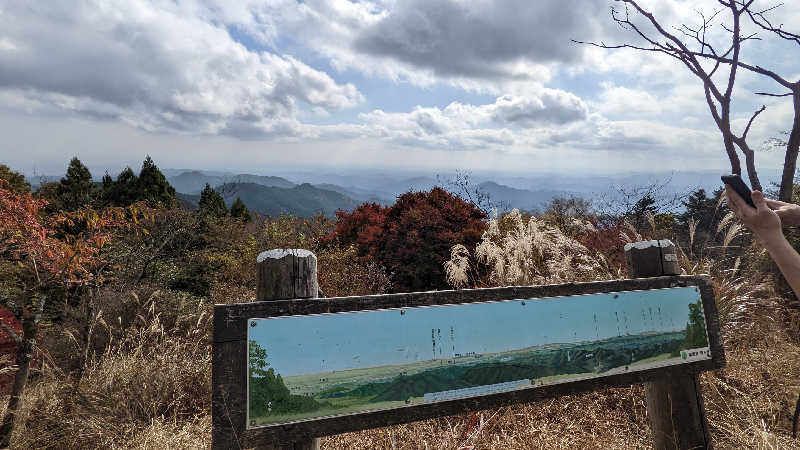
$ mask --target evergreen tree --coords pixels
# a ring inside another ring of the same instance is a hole
[[[249,222],[251,219],[250,213],[248,209],[242,200],[238,196],[235,201],[232,205],[230,211],[230,216],[236,219],[240,219],[244,222]]]
[[[228,215],[228,211],[225,204],[223,197],[207,183],[206,184],[201,194],[198,206],[201,212],[202,213],[214,217],[224,217]]]
[[[716,233],[716,229],[721,220],[728,212],[727,206],[719,201],[724,190],[721,188],[714,191],[712,197],[707,196],[706,192],[703,188],[693,192],[686,200],[681,202],[686,209],[684,213],[678,216],[678,220],[688,233],[689,227],[689,223],[693,219],[695,223],[695,231],[692,239],[693,243],[692,251],[696,251],[713,242],[723,238],[723,236]]]
[[[127,206],[139,200],[138,189],[138,178],[130,167],[126,167],[117,177],[116,181],[112,180],[111,176],[106,173],[102,181],[102,189],[101,196],[104,204],[112,206]]]
[[[698,230],[707,232],[715,229],[719,221],[727,213],[726,206],[722,204],[717,208],[722,189],[715,190],[712,197],[708,197],[704,189],[699,189],[691,194],[686,201],[681,201],[682,205],[686,208],[686,212],[679,216],[679,220],[682,225],[687,225],[690,219],[694,218]]]
[[[12,171],[7,165],[0,164],[0,178],[8,182],[11,191],[18,193],[26,193],[30,192],[31,188],[30,184],[26,181],[24,176],[18,172]]]
[[[60,180],[60,185],[58,189],[58,195],[60,198],[62,207],[66,210],[73,211],[91,203],[94,185],[90,171],[76,156],[70,162],[65,177]]]
[[[658,209],[656,205],[656,200],[649,194],[645,195],[636,202],[628,215],[627,215],[633,226],[638,230],[645,230],[648,224],[647,213],[655,215],[657,213]]]
[[[146,201],[152,206],[156,206],[171,207],[178,203],[175,189],[169,184],[166,178],[163,174],[157,167],[149,155],[144,160],[137,182],[138,199]]]

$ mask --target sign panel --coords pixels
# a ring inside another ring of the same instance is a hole
[[[321,436],[385,426],[614,387],[724,367],[725,362],[712,286],[707,276],[670,276],[662,277],[553,285],[422,292],[318,299],[293,299],[215,306],[212,357],[212,449],[226,449],[282,445]]]
[[[608,292],[557,297],[519,298],[507,300],[262,318],[249,316],[247,331],[247,429],[360,413],[410,407],[573,382],[712,359],[700,290],[697,285],[649,290]]]

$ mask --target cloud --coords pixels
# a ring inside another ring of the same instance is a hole
[[[578,97],[573,94],[559,90],[546,89],[538,97],[523,97],[506,95],[498,98],[494,106],[493,116],[499,121],[524,126],[533,126],[538,123],[564,124],[586,119],[588,115],[588,109],[585,103]]]
[[[587,119],[589,115],[588,107],[582,100],[573,94],[558,90],[546,89],[533,96],[526,97],[509,95],[501,96],[493,103],[481,105],[473,105],[454,102],[442,109],[434,107],[418,107],[407,113],[390,113],[380,110],[360,114],[359,118],[375,129],[378,136],[406,145],[417,145],[429,148],[440,148],[456,150],[467,150],[491,148],[505,150],[508,145],[523,141],[542,131],[580,122]]]
[[[353,84],[338,84],[329,76],[288,55],[252,51],[232,39],[225,26],[209,16],[208,11],[189,2],[178,3],[123,0],[104,2],[85,0],[76,2],[6,3],[0,15],[0,89],[28,108],[47,108],[121,120],[146,130],[195,133],[236,133],[238,129],[261,128],[268,134],[292,129],[281,125],[293,120],[301,103],[312,108],[335,109],[353,107],[364,100]]]
[[[364,29],[355,39],[354,48],[370,55],[391,57],[414,66],[432,70],[436,75],[487,78],[525,77],[525,74],[509,72],[510,65],[518,61],[546,64],[556,62],[574,62],[580,59],[582,49],[569,43],[577,34],[595,26],[594,19],[603,8],[603,2],[595,1],[582,2],[580,14],[573,8],[558,2],[532,2],[528,0],[508,0],[504,1],[484,0],[464,2],[455,0],[432,1],[424,0],[396,2],[383,19]]]
[[[607,116],[627,118],[639,117],[652,117],[660,114],[663,110],[662,104],[667,99],[659,99],[649,91],[618,86],[608,83],[602,84],[603,90],[599,97],[599,101],[595,105],[598,111]]]

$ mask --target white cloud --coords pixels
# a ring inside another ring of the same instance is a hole
[[[508,95],[499,97],[493,104],[473,105],[454,102],[442,109],[418,107],[407,113],[390,113],[380,110],[360,114],[360,119],[379,130],[378,134],[388,139],[407,145],[419,145],[431,148],[443,148],[459,150],[481,149],[489,147],[502,150],[525,136],[529,129],[547,129],[585,120],[588,116],[588,108],[582,100],[575,95],[559,90],[546,89],[539,92],[537,96],[524,97]]]
[[[613,117],[626,118],[655,116],[659,114],[663,111],[662,100],[657,98],[651,93],[645,90],[635,89],[626,87],[616,86],[610,83],[604,83],[602,92],[599,97],[599,101],[595,105],[597,110],[604,115]]]
[[[0,15],[0,26],[5,44],[0,51],[0,89],[31,108],[44,106],[96,116],[115,118],[146,130],[197,133],[233,133],[242,128],[263,129],[266,135],[283,129],[282,124],[293,119],[301,102],[317,108],[333,109],[350,107],[362,102],[362,96],[353,84],[338,84],[326,73],[316,70],[291,56],[251,51],[232,39],[227,30],[190,3],[151,2],[132,0],[103,2],[86,0],[77,2],[15,3],[7,4]]]

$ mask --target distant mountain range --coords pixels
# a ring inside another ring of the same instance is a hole
[[[379,170],[326,168],[317,170],[291,171],[276,169],[269,176],[221,171],[166,168],[162,170],[186,206],[196,206],[200,193],[206,184],[216,188],[226,185],[223,195],[229,204],[239,196],[252,211],[271,214],[285,212],[306,217],[320,211],[331,215],[338,209],[348,209],[365,202],[374,202],[391,206],[397,197],[405,192],[430,190],[434,186],[442,186],[458,195],[466,196],[457,180],[466,181],[472,194],[476,188],[487,195],[500,212],[513,208],[529,211],[541,210],[555,197],[580,197],[591,201],[594,207],[607,210],[622,205],[632,197],[656,185],[656,195],[665,199],[672,198],[670,205],[671,211],[678,212],[682,209],[680,202],[674,199],[700,188],[710,192],[722,186],[720,179],[721,170],[687,170],[667,172],[633,172],[608,174],[532,171],[526,174],[501,172],[407,171],[388,169]],[[760,176],[765,189],[780,178],[780,171],[761,169]],[[27,175],[35,190],[41,180],[58,181],[63,175],[39,177]],[[105,168],[93,168],[93,174],[103,173]]]
[[[350,209],[364,202],[374,202],[390,206],[400,194],[410,191],[430,190],[433,186],[442,186],[460,195],[465,194],[453,183],[456,173],[432,175],[409,172],[343,170],[338,172],[322,171],[310,172],[278,172],[272,176],[191,170],[167,169],[163,173],[169,173],[168,180],[176,188],[185,204],[197,204],[199,193],[207,183],[221,190],[229,205],[238,195],[252,211],[273,215],[284,212],[306,217],[321,211],[331,216],[337,209]],[[533,173],[527,176],[498,173],[473,175],[469,177],[470,190],[477,189],[488,196],[492,204],[502,212],[512,208],[528,211],[542,210],[555,197],[581,197],[594,202],[596,206],[619,203],[626,190],[630,192],[646,186],[661,186],[659,193],[664,197],[679,195],[703,188],[710,192],[721,185],[717,171],[683,171],[667,173],[625,173],[609,175],[597,175]],[[765,185],[780,174],[764,174],[762,180]]]
[[[357,206],[358,202],[343,194],[331,190],[321,189],[306,183],[287,188],[274,187],[250,182],[225,183],[214,188],[224,196],[228,207],[239,197],[251,211],[269,215],[274,217],[284,213],[295,215],[301,217],[309,217],[319,213],[331,216],[339,209],[350,210]],[[180,193],[179,197],[185,203],[195,207],[199,201],[200,196],[196,194],[186,194]]]
[[[480,192],[487,194],[489,199],[492,201],[500,212],[513,208],[517,208],[526,211],[542,210],[554,197],[564,197],[576,194],[570,192],[555,190],[531,190],[514,188],[489,181],[485,181],[477,186]]]
[[[200,171],[187,171],[167,178],[179,193],[184,204],[197,206],[199,194],[207,183],[222,194],[229,206],[239,196],[251,211],[272,215],[287,213],[305,217],[321,212],[330,216],[338,209],[350,210],[363,202],[373,202],[385,205],[392,205],[397,196],[409,191],[430,190],[433,186],[447,184],[435,178],[422,176],[403,179],[386,179],[383,185],[364,187],[324,183],[316,184],[304,183],[298,185],[282,177],[244,174],[230,175],[211,174]],[[542,209],[553,197],[568,195],[568,192],[555,190],[530,190],[514,188],[489,181],[476,186],[481,192],[487,194],[492,202],[501,212],[513,208],[528,210]]]
[[[291,188],[297,185],[283,178],[274,176],[263,176],[247,174],[225,175],[208,174],[200,171],[187,171],[168,178],[169,183],[179,192],[189,194],[199,194],[207,184],[213,187],[228,183],[252,183],[267,186],[282,188]]]

